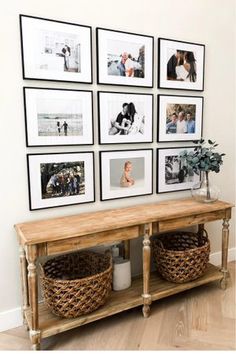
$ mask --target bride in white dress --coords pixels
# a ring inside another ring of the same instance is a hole
[[[195,82],[197,77],[196,70],[196,61],[194,57],[194,53],[192,52],[186,52],[184,55],[184,61],[183,65],[178,65],[176,66],[176,70],[177,80],[181,81],[190,82]]]

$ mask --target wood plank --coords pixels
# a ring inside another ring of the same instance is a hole
[[[174,230],[184,227],[187,227],[195,225],[203,224],[207,222],[223,219],[225,216],[225,211],[223,210],[219,210],[221,211],[216,211],[208,213],[204,213],[199,215],[188,216],[182,217],[177,218],[159,222],[159,232]]]
[[[122,291],[116,292],[113,291],[106,304],[96,311],[90,314],[79,317],[75,319],[66,319],[55,316],[49,311],[45,304],[39,304],[39,316],[40,322],[39,326],[41,331],[42,338],[66,331],[73,328],[101,319],[143,304],[143,300],[141,296],[143,289],[142,276],[133,279],[131,288]],[[222,279],[222,274],[218,268],[208,263],[208,268],[205,274],[197,280],[183,284],[176,284],[167,281],[158,276],[156,272],[151,274],[150,281],[150,292],[153,301],[193,288],[207,283]],[[31,317],[30,308],[26,312],[26,316],[30,329],[31,327]]]
[[[144,204],[136,206],[88,213],[84,213],[77,215],[38,221],[23,223],[14,225],[22,244],[36,244],[68,238],[78,237],[84,235],[90,234],[148,223],[178,218],[180,215],[183,217],[191,215],[197,215],[214,212],[227,209],[229,211],[234,205],[220,200],[211,204],[206,204],[197,202],[191,198],[166,201],[153,204]]]
[[[83,249],[88,248],[95,245],[97,246],[101,244],[112,242],[120,242],[125,239],[127,240],[139,237],[139,226],[135,226],[116,230],[111,230],[90,235],[82,236],[58,241],[48,242],[47,245],[47,250],[45,255],[52,255],[75,250],[79,250]]]

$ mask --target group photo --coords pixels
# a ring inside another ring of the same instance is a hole
[[[203,97],[197,96],[158,95],[158,141],[162,142],[173,141],[190,141],[199,140],[202,135],[203,105]]]
[[[41,175],[41,179],[42,199],[59,197],[63,197],[75,195],[84,194],[85,193],[84,174],[84,161],[77,161],[79,162],[57,163],[44,163],[40,164]]]
[[[176,104],[167,104],[166,111],[166,133],[169,134],[194,134],[195,132],[195,121],[196,109],[196,105]]]

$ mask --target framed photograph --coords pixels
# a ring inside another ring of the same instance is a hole
[[[193,151],[195,147],[182,147],[180,148],[165,148],[157,149],[157,193],[161,193],[178,191],[189,190],[195,184],[200,181],[200,176],[198,175],[190,168],[188,166],[185,159],[180,156],[182,150]]]
[[[99,143],[104,144],[140,143],[151,143],[153,140],[153,95],[151,94],[128,93],[106,92],[98,92],[98,105],[99,127]]]
[[[98,84],[107,84],[132,86],[153,87],[153,49],[154,37],[150,36],[112,30],[101,28],[96,28],[97,44],[97,76]]]
[[[153,149],[141,149],[139,150],[111,151],[100,151],[100,180],[101,188],[100,192],[102,201],[106,200],[138,196],[152,194],[153,192]]]
[[[26,146],[48,146],[71,145],[93,145],[93,108],[92,91],[67,90],[63,89],[54,89],[30,87],[23,87],[25,111],[26,133]]]
[[[92,83],[92,74],[91,33],[92,35],[91,27],[77,24],[30,16],[20,15],[21,44],[22,52],[23,78],[26,79],[73,82]]]
[[[77,204],[86,203],[95,201],[94,172],[94,156],[93,152],[84,152],[80,153],[75,152],[71,153],[34,154],[27,154],[27,160],[29,184],[29,200],[30,210],[35,210]]]
[[[158,65],[158,88],[191,90],[200,91],[204,91],[204,73],[205,51],[205,45],[181,41],[159,38],[158,41],[159,56]]]
[[[202,133],[203,102],[203,97],[191,96],[158,95],[158,142],[185,141],[189,141],[200,140]]]

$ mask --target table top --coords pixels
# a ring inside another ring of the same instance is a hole
[[[95,233],[149,223],[163,221],[191,215],[199,215],[201,214],[215,212],[232,208],[234,205],[230,203],[222,201],[218,201],[208,204],[197,202],[191,198],[184,199],[170,200],[157,203],[145,204],[129,207],[85,213],[75,215],[16,224],[15,228],[20,240],[23,245],[29,245],[42,243],[50,241],[55,241],[92,234]]]

